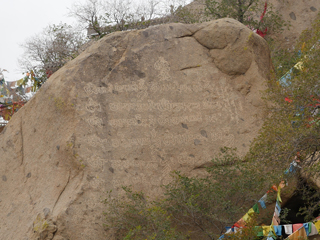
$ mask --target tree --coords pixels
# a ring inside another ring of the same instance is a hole
[[[61,23],[57,25],[50,25],[44,29],[41,33],[27,40],[22,46],[24,49],[24,54],[19,63],[26,73],[32,71],[42,83],[52,74],[66,63],[78,56],[87,40],[85,38],[82,32],[75,29],[69,25]]]
[[[104,8],[106,9],[105,18],[107,23],[116,26],[116,29],[120,30],[120,31],[128,29],[128,25],[130,24],[134,24],[135,21],[139,19],[139,18],[134,11],[135,9],[131,1],[129,0],[109,0],[106,7]]]
[[[58,25],[50,25],[40,34],[27,40],[25,44],[22,45],[25,51],[22,59],[19,61],[21,66],[25,73],[24,77],[16,81],[8,83],[4,81],[3,71],[7,70],[0,70],[0,116],[4,121],[0,122],[0,124],[5,125],[15,112],[23,106],[30,98],[54,72],[60,68],[66,63],[77,56],[81,52],[85,45],[86,41],[81,31],[78,31],[68,25],[62,23]]]
[[[282,18],[280,15],[272,10],[272,4],[268,6],[267,1],[263,0],[223,0],[219,1],[215,0],[205,0],[205,12],[208,17],[216,19],[217,18],[223,18],[228,17],[233,18],[253,29],[261,31],[264,35],[268,30],[276,31],[280,31],[284,27],[288,25]]]
[[[210,0],[206,0],[205,2],[206,8],[206,12],[216,18],[220,18],[229,17],[233,18],[239,21],[240,22],[245,24],[249,22],[251,23],[251,18],[253,17],[252,13],[257,10],[258,5],[258,1],[256,0],[244,0],[240,1],[236,0],[224,0],[220,1]]]
[[[88,29],[88,35],[102,37],[107,33],[132,29],[141,29],[146,28],[151,25],[173,22],[179,22],[192,23],[199,20],[199,14],[183,8],[187,1],[185,0],[168,0],[164,1],[158,0],[135,1],[127,0],[123,1],[117,0],[108,0],[104,1],[94,0],[87,0],[87,2],[83,4],[75,3],[69,11],[69,15],[76,18],[84,27]]]
[[[146,1],[140,1],[138,5],[137,10],[138,15],[140,18],[141,22],[150,22],[153,18],[158,17],[159,12],[158,7],[160,6],[161,2],[158,0],[148,0]]]
[[[6,82],[4,76],[3,72],[8,71],[4,69],[2,71],[0,67],[0,133],[6,124],[11,118],[13,114],[21,108],[25,103],[26,102],[24,98],[16,92],[13,88],[16,84],[16,82]]]
[[[69,16],[74,17],[81,23],[86,25],[85,27],[89,29],[90,30],[92,30],[100,36],[104,36],[104,30],[100,27],[104,26],[105,22],[105,9],[101,1],[97,0],[87,0],[84,4],[76,3],[72,4],[74,5],[69,9]]]
[[[320,50],[318,40],[320,39],[320,15],[310,29],[303,32],[295,48],[297,51],[290,54],[297,61],[290,67],[285,68],[286,64],[278,65],[275,69],[285,74],[279,79],[275,77],[268,82],[269,88],[266,93],[265,97],[269,103],[269,116],[266,120],[260,135],[256,140],[251,149],[250,156],[253,159],[257,159],[271,166],[279,166],[279,171],[283,170],[282,165],[287,164],[296,156],[300,158],[303,167],[301,171],[301,178],[306,182],[315,182],[319,179],[320,159],[319,149],[320,143],[320,114],[319,110],[320,104],[319,76]],[[320,199],[319,191],[316,186],[311,192],[307,189],[305,184],[301,184],[302,191],[309,192],[306,196],[310,202],[308,211],[304,210],[308,215],[306,216],[310,221],[320,209],[317,201],[310,201],[311,197],[315,199]]]

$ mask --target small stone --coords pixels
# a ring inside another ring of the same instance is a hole
[[[186,129],[188,129],[188,128],[187,124],[182,123],[182,127]]]
[[[291,12],[289,15],[292,20],[296,20],[296,16],[294,12]]]
[[[29,178],[31,177],[31,172],[29,172],[26,177]]]
[[[310,10],[314,12],[318,10],[314,7],[312,6],[311,5]]]
[[[195,138],[194,143],[195,145],[199,145],[200,144],[200,140],[196,139]]]
[[[205,130],[201,130],[200,132],[202,136],[207,138],[207,132]]]
[[[6,182],[7,180],[7,178],[4,174],[2,177],[2,180]]]

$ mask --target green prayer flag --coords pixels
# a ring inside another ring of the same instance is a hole
[[[309,235],[311,233],[312,225],[312,223],[310,222],[308,222],[308,229]],[[307,233],[307,235],[308,235],[308,234]]]
[[[254,230],[258,237],[259,236],[261,237],[264,236],[263,234],[263,230],[261,226],[256,226],[255,225]]]
[[[255,213],[259,214],[260,212],[259,211],[259,207],[257,202],[253,207],[252,207]]]

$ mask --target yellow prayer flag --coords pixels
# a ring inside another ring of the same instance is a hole
[[[23,78],[19,80],[18,79],[17,84],[19,86],[21,86],[24,80]]]
[[[4,120],[9,121],[11,117],[7,112],[4,117]]]
[[[245,222],[249,222],[247,221],[251,219],[251,218],[247,212],[242,218]]]
[[[251,210],[250,208],[248,212],[247,212],[249,216],[253,216],[251,215],[255,213],[255,212],[253,208],[251,208]]]
[[[281,203],[282,202],[281,195],[281,187],[278,188],[277,196],[277,200]]]
[[[271,231],[271,226],[262,226],[263,232],[263,236],[268,236],[270,231]]]
[[[251,218],[251,217],[255,212],[253,208],[249,209],[249,211],[241,218],[246,222],[248,222]]]
[[[314,223],[314,224],[319,234],[320,232],[320,220],[319,220]]]

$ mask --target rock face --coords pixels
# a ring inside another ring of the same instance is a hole
[[[151,195],[159,194],[159,185],[168,183],[171,170],[179,170],[188,174],[201,174],[201,170],[223,146],[237,147],[241,153],[245,153],[251,140],[256,136],[263,117],[260,90],[265,88],[264,82],[268,77],[271,66],[267,42],[233,19],[222,19],[197,25],[172,24],[153,27],[141,31],[117,32],[103,38],[54,74],[40,90],[12,119],[0,135],[0,240],[18,239],[29,240],[33,239],[60,240],[73,239],[94,240],[107,239],[103,226],[103,201],[106,191],[113,189],[120,194],[120,185],[130,185]]]
[[[308,28],[310,28],[312,23],[316,18],[319,13],[320,7],[320,2],[316,0],[281,0],[283,1],[275,0],[270,0],[269,2],[274,5],[274,9],[278,11],[283,18],[285,20],[289,22],[291,26],[289,30],[285,29],[282,33],[277,34],[274,36],[277,40],[282,42],[284,47],[288,48],[292,48],[302,32]]]
[[[316,18],[319,13],[320,7],[320,1],[316,0],[268,0],[268,9],[272,8],[273,11],[278,12],[281,17],[291,25],[290,29],[285,29],[280,33],[271,33],[271,37],[277,39],[277,41],[281,42],[282,47],[287,48],[292,48],[295,44],[303,30],[310,28],[312,23]],[[202,13],[204,15],[205,4],[205,0],[196,0],[187,6],[188,8],[193,11]],[[262,6],[261,13],[264,11]],[[260,17],[260,14],[256,17]],[[265,0],[260,1],[265,2]]]

